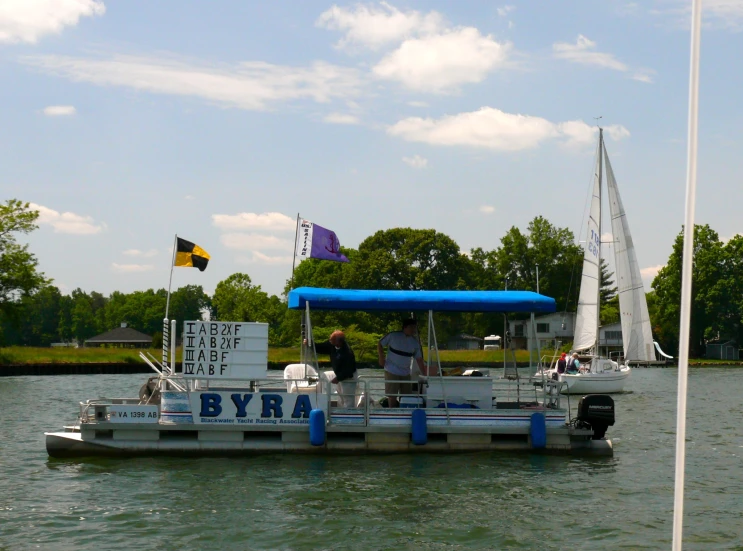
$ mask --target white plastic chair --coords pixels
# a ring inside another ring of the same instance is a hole
[[[327,381],[327,375],[324,373],[318,373],[316,369],[310,365],[300,364],[290,364],[284,368],[284,377],[287,387],[287,392],[292,393],[313,393],[317,391],[317,386],[321,378]],[[318,389],[322,392],[323,388]],[[311,382],[309,379],[315,379]]]

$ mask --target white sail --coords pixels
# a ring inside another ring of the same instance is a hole
[[[606,175],[613,237],[617,287],[619,296],[620,314],[625,359],[631,361],[654,361],[653,340],[644,288],[636,255],[626,216],[611,165],[606,151],[604,148]]]
[[[583,266],[576,320],[573,348],[575,350],[584,350],[592,347],[597,343],[598,319],[599,313],[598,294],[599,290],[600,234],[599,228],[601,212],[600,179],[600,172],[601,156],[599,152],[595,174],[595,178],[590,210],[585,237]]]

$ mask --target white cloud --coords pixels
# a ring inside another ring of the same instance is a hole
[[[102,1],[98,0],[4,0],[0,5],[0,43],[17,43],[22,42],[34,44],[44,35],[60,33],[64,27],[77,25],[80,18],[105,14],[105,7]]]
[[[187,195],[183,198],[186,200],[190,201],[195,199],[195,197],[191,195]]]
[[[651,281],[665,265],[657,265],[655,266],[648,267],[640,269],[641,277],[644,279]]]
[[[335,5],[320,15],[316,22],[316,26],[345,33],[336,46],[340,48],[346,48],[354,46],[361,46],[374,50],[392,43],[398,43],[407,37],[436,33],[444,27],[444,18],[438,13],[433,11],[425,15],[417,11],[402,11],[385,2],[380,2],[379,6],[358,4],[353,8],[339,7]]]
[[[634,72],[631,78],[634,80],[646,83],[653,83],[654,75],[657,72],[651,69],[639,69]]]
[[[615,11],[618,15],[623,16],[636,16],[640,14],[640,6],[634,2],[629,2],[631,3],[622,4],[616,7]]]
[[[344,98],[357,95],[360,91],[361,77],[356,69],[339,67],[318,60],[308,67],[296,67],[276,65],[258,61],[242,62],[231,65],[209,64],[197,64],[166,57],[142,57],[118,55],[107,59],[84,58],[50,55],[21,57],[21,62],[44,72],[60,76],[78,82],[87,82],[102,86],[121,86],[154,93],[196,97],[208,100],[224,106],[250,110],[267,110],[275,103],[295,100],[308,99],[320,103],[326,103],[336,98]]]
[[[343,124],[348,125],[359,124],[360,120],[356,116],[348,114],[338,113],[331,113],[324,117],[323,120],[324,122],[334,124]]]
[[[426,167],[428,163],[428,160],[418,155],[414,155],[413,157],[402,157],[402,161],[414,168],[421,169]]]
[[[497,68],[505,65],[512,44],[496,42],[490,35],[484,36],[474,27],[465,27],[445,31],[440,34],[419,38],[408,39],[402,43],[398,49],[385,56],[372,70],[378,78],[397,81],[412,90],[437,93],[444,93],[454,91],[462,84],[480,82],[486,78],[487,74]]]
[[[555,57],[573,62],[582,64],[607,68],[619,71],[628,71],[628,66],[615,58],[613,54],[603,53],[594,51],[596,43],[592,41],[583,35],[579,35],[575,44],[567,43],[557,43],[553,44],[553,52]]]
[[[294,245],[293,241],[271,235],[267,235],[247,233],[227,233],[220,236],[220,241],[226,247],[231,249],[249,251],[284,250],[292,251]]]
[[[122,252],[123,255],[137,257],[143,257],[148,258],[152,257],[157,256],[158,252],[156,249],[151,249],[147,251],[143,251],[136,249],[129,249]]]
[[[560,123],[554,123],[543,118],[533,116],[507,113],[491,107],[484,107],[477,111],[445,116],[437,120],[429,118],[411,117],[398,122],[387,129],[388,134],[414,142],[421,142],[436,145],[453,145],[479,147],[502,151],[515,151],[533,148],[548,139],[558,140],[567,145],[582,145],[590,143],[594,140],[598,129],[580,121],[571,121]],[[605,129],[613,139],[620,139],[630,134],[623,126],[614,125]]]
[[[43,113],[48,116],[70,116],[76,114],[76,108],[73,106],[63,106],[49,106],[44,108]]]
[[[484,214],[489,215],[494,213],[495,212],[495,208],[493,206],[489,205],[483,205],[479,207],[479,211]]]
[[[727,29],[735,32],[743,27],[743,0],[705,0],[703,4],[702,15],[704,19],[704,27],[714,29]],[[666,9],[650,10],[653,15],[668,15],[672,17],[674,26],[685,29],[690,28],[691,14],[691,7],[689,2],[685,0],[676,0],[677,7]]]
[[[255,213],[244,212],[233,215],[221,214],[212,215],[212,219],[213,225],[222,230],[255,230],[278,231],[285,230],[287,231],[296,229],[296,219],[290,217],[278,212],[271,212],[259,214]]]
[[[54,229],[55,233],[61,233],[83,235],[97,234],[105,228],[105,224],[96,224],[92,217],[80,215],[70,212],[65,212],[61,213],[50,208],[33,203],[29,204],[33,210],[39,211],[38,223],[44,225],[51,225]]]
[[[408,102],[409,107],[410,106],[419,108],[428,107],[428,103],[421,101],[412,101]]]
[[[497,8],[497,14],[501,17],[506,17],[508,14],[516,9],[516,7],[512,5],[508,5]]]
[[[113,271],[121,273],[135,273],[151,271],[155,268],[153,265],[127,264],[112,263],[111,267]]]
[[[630,136],[630,132],[622,125],[609,125],[604,127],[604,131],[615,141],[619,141]]]
[[[708,19],[713,19],[717,22],[728,28],[739,28],[743,22],[743,1],[739,0],[705,0],[703,7],[703,12]]]
[[[251,258],[241,257],[236,259],[239,264],[253,264],[276,265],[291,265],[293,260],[293,256],[270,256],[257,251],[254,251]]]

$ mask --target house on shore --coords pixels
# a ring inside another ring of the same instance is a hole
[[[102,347],[107,346],[111,347],[132,348],[150,348],[152,345],[153,337],[147,335],[127,326],[127,322],[123,322],[120,327],[91,338],[84,342],[84,347]]]
[[[731,360],[738,361],[741,357],[741,350],[736,342],[732,340],[729,340],[724,342],[720,341],[707,343],[706,348],[706,358],[710,359]]]
[[[509,330],[514,348],[519,349],[536,349],[536,344],[531,341],[536,337],[540,348],[551,348],[555,346],[555,341],[559,342],[561,346],[573,340],[576,314],[555,312],[551,314],[535,317],[535,336],[532,332],[530,319],[516,320],[509,320]]]
[[[447,348],[450,350],[478,350],[482,348],[483,339],[475,336],[463,333],[461,333],[450,338],[447,343]]]

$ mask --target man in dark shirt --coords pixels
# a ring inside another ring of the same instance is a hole
[[[326,342],[315,342],[315,348],[316,352],[322,354],[329,354],[331,366],[335,375],[330,383],[336,384],[342,407],[355,407],[355,402],[358,376],[357,373],[355,357],[354,353],[346,342],[344,333],[341,331],[334,331]]]

